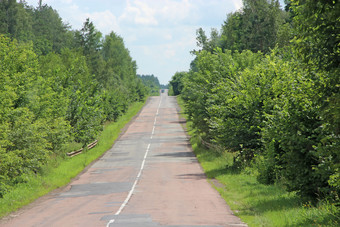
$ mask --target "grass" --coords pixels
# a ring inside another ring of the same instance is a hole
[[[55,189],[66,185],[75,177],[84,170],[84,168],[97,159],[106,151],[111,148],[114,142],[118,137],[124,127],[140,110],[143,107],[144,103],[140,102],[132,105],[129,109],[126,114],[120,117],[117,122],[109,122],[104,125],[104,129],[99,137],[97,146],[90,150],[74,157],[65,159],[59,158],[45,168],[42,175],[34,176],[27,176],[27,182],[25,183],[16,185],[11,192],[5,194],[3,198],[0,199],[0,218],[30,203],[36,199],[46,194]],[[73,143],[67,150],[79,148],[79,144]]]
[[[264,185],[257,182],[256,177],[256,170],[250,168],[240,171],[236,171],[231,167],[233,162],[233,154],[227,152],[223,153],[219,153],[207,149],[201,145],[196,132],[193,127],[191,122],[187,120],[186,128],[191,138],[191,143],[195,153],[208,178],[237,216],[244,222],[251,226],[289,226],[293,227],[308,226],[339,226],[340,219],[337,215],[337,210],[336,206],[325,201],[320,201],[316,207],[307,202],[307,203],[300,199],[295,193],[286,191],[282,185]],[[183,111],[183,100],[177,99]],[[219,181],[218,185],[214,184],[211,179],[215,179]],[[182,117],[187,118],[183,113]]]

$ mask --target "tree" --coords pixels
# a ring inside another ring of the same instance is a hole
[[[240,52],[247,49],[256,52],[260,51],[267,54],[277,44],[278,38],[278,32],[281,25],[285,23],[285,13],[280,8],[279,2],[276,0],[244,0],[242,11],[229,14],[222,28],[222,42],[221,47],[224,49],[229,49],[233,51],[237,50]],[[282,42],[282,34],[280,42]]]
[[[170,83],[171,89],[174,95],[176,96],[181,94],[184,87],[184,77],[185,77],[187,73],[185,72],[176,72],[174,76],[171,79]]]
[[[28,175],[36,175],[41,174],[44,168],[53,158],[65,156],[65,147],[71,142],[75,142],[84,147],[95,139],[102,128],[105,120],[115,120],[125,112],[131,103],[144,100],[147,91],[141,80],[136,76],[137,64],[132,58],[121,37],[113,32],[102,40],[102,35],[88,18],[80,31],[71,31],[69,26],[63,22],[58,13],[51,7],[39,1],[39,7],[35,8],[28,6],[23,0],[18,3],[14,0],[0,0],[0,130],[0,198],[16,184],[25,182]]]
[[[11,41],[0,34],[0,60],[1,64],[0,71],[0,94],[2,98],[0,102],[0,127],[1,131],[0,136],[1,145],[0,152],[0,197],[13,185],[24,181],[24,175],[32,172],[37,173],[47,161],[52,148],[47,138],[47,132],[44,119],[39,118],[31,107],[33,102],[39,98],[32,89],[39,78],[39,68],[36,56],[33,51],[31,46],[18,44],[16,41]]]
[[[340,110],[339,106],[340,98],[339,86],[340,62],[340,38],[338,29],[340,26],[340,5],[339,1],[316,1],[305,0],[301,1],[291,1],[291,9],[296,36],[293,42],[298,57],[311,68],[318,68],[310,73],[318,93],[315,97],[320,110],[319,117],[322,122],[319,134],[320,142],[316,147],[316,152],[315,157],[319,162],[315,166],[315,170],[328,181],[329,184],[336,193],[332,196],[339,198],[340,190],[340,157],[339,153],[340,147],[339,137],[340,129]]]
[[[137,75],[141,80],[141,81],[148,90],[148,94],[151,95],[157,96],[159,95],[159,91],[161,88],[161,86],[159,82],[158,78],[153,75]]]
[[[33,36],[32,25],[32,17],[30,13],[31,9],[24,4],[18,3],[14,0],[4,0],[0,2],[0,33],[5,34],[9,34],[13,38],[15,38],[21,41],[25,41],[31,40]]]
[[[83,48],[84,54],[84,55],[88,56],[100,50],[100,49],[102,45],[101,43],[102,35],[95,27],[93,23],[87,18],[83,25],[83,28],[79,31],[76,32],[76,36],[75,37],[79,46]]]
[[[101,72],[103,65],[103,60],[101,54],[100,56],[100,51],[102,47],[102,33],[96,29],[93,23],[94,22],[91,22],[89,18],[87,18],[83,25],[83,29],[75,31],[75,40],[76,46],[82,48],[83,52],[83,53],[86,57],[88,66],[89,66],[91,73],[92,73],[98,76]]]
[[[216,30],[218,29],[211,29],[210,38],[207,37],[204,30],[201,28],[200,28],[196,30],[196,45],[201,49],[197,51],[195,50],[191,51],[192,54],[194,54],[203,50],[204,50],[208,51],[212,53],[216,47],[219,47],[220,41],[220,36],[218,31]]]
[[[69,30],[69,25],[64,24],[57,11],[51,7],[45,4],[46,5],[41,5],[37,8],[33,10],[32,14],[34,19],[33,30],[35,38],[34,39],[34,46],[35,50],[38,54],[42,54],[46,55],[48,53],[52,51],[60,53],[63,48],[70,48],[72,44],[73,40],[72,34]]]

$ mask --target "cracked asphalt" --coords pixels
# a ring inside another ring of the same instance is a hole
[[[179,119],[177,102],[175,97],[168,96],[166,92],[157,97],[151,97],[140,113],[129,125],[125,132],[105,154],[93,164],[75,180],[62,190],[51,193],[12,215],[12,217],[3,219],[0,223],[1,226],[94,226],[127,227],[181,227],[202,226],[211,227],[234,226],[248,226],[235,217],[225,202],[207,180],[205,175],[192,150],[188,139]]]

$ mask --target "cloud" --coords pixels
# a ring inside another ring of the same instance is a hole
[[[197,18],[196,13],[197,9],[194,4],[190,3],[190,1],[188,0],[176,1],[167,0],[165,1],[161,1],[163,4],[158,5],[160,6],[157,12],[162,19],[168,22],[170,22],[174,24],[178,24],[179,22],[183,22],[188,19],[192,21],[196,20]]]
[[[127,0],[127,5],[124,11],[119,20],[125,24],[136,25],[159,27],[164,26],[172,26],[184,23],[192,22],[197,20],[197,8],[194,2],[190,2],[194,0],[161,0],[163,1],[155,0]]]
[[[85,13],[84,16],[90,18],[91,22],[92,20],[97,29],[103,33],[104,34],[108,34],[113,31],[118,32],[120,32],[120,28],[116,17],[111,11],[107,10],[101,12]]]
[[[158,25],[158,22],[155,17],[155,9],[154,9],[145,2],[139,1],[132,1],[132,2],[128,0],[126,8],[124,12],[119,19],[119,20],[124,22],[124,21],[138,25],[150,26],[157,25]]]

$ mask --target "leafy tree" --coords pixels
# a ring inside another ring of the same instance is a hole
[[[204,142],[216,145],[224,150],[236,152],[234,163],[241,167],[245,160],[255,162],[259,172],[258,180],[263,183],[281,182],[289,191],[295,191],[303,197],[316,201],[322,197],[338,204],[340,191],[339,158],[339,66],[339,39],[337,32],[339,12],[339,5],[337,1],[322,1],[315,4],[311,1],[304,1],[289,1],[291,19],[278,8],[277,1],[245,1],[243,10],[229,15],[222,29],[221,39],[223,51],[219,48],[209,49],[209,40],[202,29],[197,32],[198,46],[202,49],[195,52],[196,58],[191,65],[191,71],[182,76],[175,74],[170,83],[179,90],[187,108],[190,118]],[[291,35],[295,35],[294,41],[290,42]],[[263,59],[261,52],[267,53]],[[277,48],[272,49],[276,44]]]
[[[318,128],[311,124],[306,127],[312,135],[317,138],[313,145],[313,149],[309,149],[316,161],[313,166],[314,177],[318,176],[318,180],[324,185],[319,185],[313,189],[308,188],[308,190],[319,195],[328,195],[334,198],[338,198],[340,192],[339,169],[339,148],[340,115],[339,102],[340,98],[339,91],[339,67],[340,39],[338,34],[340,5],[338,1],[319,1],[317,2],[305,0],[307,1],[291,1],[291,9],[296,37],[293,42],[296,54],[306,65],[309,70],[308,75],[314,85],[312,91],[316,92],[309,100],[313,105],[315,109]],[[308,187],[306,184],[298,185],[293,182],[292,186],[303,188]]]
[[[102,33],[97,30],[94,25],[93,22],[92,23],[88,17],[82,26],[84,27],[80,30],[75,32],[75,38],[76,46],[81,47],[83,51],[83,53],[86,57],[87,59],[87,63],[90,68],[91,73],[96,74],[94,75],[99,75],[101,70],[103,66],[103,61],[101,56],[99,52],[102,46]]]
[[[176,72],[174,76],[172,78],[170,82],[171,89],[173,94],[174,95],[176,96],[181,94],[184,87],[184,82],[183,82],[185,75],[186,77],[186,72]]]
[[[161,86],[159,82],[158,78],[153,75],[137,75],[141,80],[144,85],[149,91],[148,90],[149,95],[159,96],[159,91],[161,88]]]
[[[308,0],[301,1],[292,1],[292,9],[295,15],[293,19],[295,30],[296,28],[296,37],[295,41],[299,50],[300,56],[303,56],[305,61],[307,62],[311,60],[316,61],[319,67],[323,69],[338,69],[340,62],[340,58],[339,45],[340,39],[338,30],[340,22],[339,19],[339,15],[340,5],[338,1],[320,1],[316,2]]]
[[[220,46],[224,49],[228,49],[233,51],[238,50],[238,51],[246,49],[245,46],[246,45],[245,41],[243,41],[245,38],[245,34],[243,34],[242,23],[242,13],[240,12],[235,12],[227,15],[227,18],[222,28],[222,34],[221,38],[222,42],[222,46]]]
[[[184,77],[184,89],[182,89],[182,96],[188,106],[189,114],[198,130],[203,134],[207,136],[206,140],[209,140],[209,126],[208,122],[209,118],[209,114],[207,108],[212,105],[214,101],[211,97],[215,95],[215,88],[219,81],[226,79],[231,79],[235,77],[234,73],[236,69],[234,62],[229,51],[224,54],[221,49],[217,49],[215,53],[211,53],[204,50],[198,54],[196,67],[198,68],[197,72],[188,73],[188,76]]]
[[[103,42],[103,47],[101,51],[103,58],[105,62],[105,70],[98,79],[101,83],[105,82],[105,86],[109,86],[114,84],[118,85],[123,86],[126,91],[122,94],[127,103],[128,106],[130,102],[141,100],[137,94],[138,86],[140,86],[139,81],[136,74],[137,68],[136,62],[131,58],[129,50],[126,48],[123,40],[120,36],[113,32],[106,36]]]
[[[103,43],[102,54],[103,58],[106,62],[105,67],[105,73],[97,76],[102,76],[98,80],[106,86],[110,86],[119,84],[119,83],[123,82],[124,78],[128,76],[129,71],[129,65],[127,64],[132,64],[129,54],[124,45],[123,39],[119,36],[113,32],[106,36]]]
[[[35,38],[34,39],[34,45],[35,51],[39,54],[46,54],[52,51],[60,53],[63,48],[67,48],[71,47],[73,40],[72,34],[69,30],[69,25],[64,24],[57,11],[51,7],[45,4],[40,6],[32,11],[33,18],[34,18],[33,30]]]
[[[36,57],[31,47],[23,45],[19,45],[16,41],[12,42],[0,35],[0,59],[1,63],[0,72],[0,95],[5,98],[0,102],[0,128],[3,130],[0,135],[1,146],[0,153],[1,162],[0,163],[0,197],[7,191],[11,185],[24,181],[23,175],[33,172],[39,172],[43,164],[47,162],[50,151],[50,145],[47,139],[47,131],[44,125],[45,121],[36,117],[33,110],[30,109],[30,104],[37,96],[30,90],[39,76],[38,66]]]
[[[213,53],[215,48],[219,47],[220,43],[220,35],[216,28],[211,29],[210,37],[207,37],[207,36],[202,28],[200,28],[196,30],[196,45],[201,49],[191,51],[192,54],[196,54],[203,50]]]
[[[262,114],[261,103],[265,97],[260,95],[266,92],[264,85],[260,84],[257,77],[253,77],[253,74],[248,74],[242,75],[241,71],[246,68],[250,69],[260,62],[262,57],[261,53],[255,54],[250,51],[246,51],[232,54],[231,51],[222,52],[220,48],[213,53],[202,51],[197,58],[197,72],[192,72],[183,77],[173,77],[171,84],[177,84],[177,79],[181,78],[180,80],[182,84],[181,95],[186,102],[188,108],[188,112],[201,135],[206,142],[214,143],[224,149],[241,152],[238,160],[246,161],[250,161],[255,150],[261,147],[259,132],[259,127],[263,118]],[[250,86],[255,86],[259,88],[255,90],[251,89],[251,93],[247,93]],[[249,83],[250,79],[253,82]]]
[[[132,102],[143,100],[146,96],[146,89],[142,82],[136,75],[137,64],[132,59],[128,50],[124,45],[124,40],[113,32],[102,40],[101,34],[87,18],[81,31],[71,31],[69,26],[63,23],[57,12],[51,7],[40,3],[38,8],[29,7],[24,1],[5,0],[0,2],[0,136],[0,198],[16,184],[24,182],[28,175],[42,173],[42,167],[55,157],[64,155],[64,148],[71,140],[80,143],[84,146],[96,138],[105,120],[115,120],[124,113]]]
[[[76,33],[76,39],[78,43],[78,45],[84,48],[84,53],[85,55],[89,55],[94,52],[99,51],[99,50],[101,46],[101,42],[102,34],[97,30],[92,22],[91,22],[88,17],[84,23],[84,24],[82,29]]]
[[[260,150],[262,146],[260,134],[260,127],[263,121],[263,102],[268,96],[267,92],[271,79],[275,76],[274,69],[267,65],[263,68],[260,67],[265,64],[265,60],[261,61],[262,57],[260,53],[255,54],[250,51],[242,51],[244,52],[232,55],[232,63],[235,67],[233,75],[216,83],[214,90],[215,95],[211,97],[212,106],[207,107],[209,115],[209,121],[210,133],[214,142],[232,151],[238,151],[241,161],[250,161],[254,153]]]
[[[79,52],[72,51],[68,49],[64,49],[60,56],[52,53],[43,58],[42,59],[42,71],[46,72],[45,77],[49,77],[51,81],[55,81],[51,88],[68,98],[65,100],[65,104],[60,111],[62,112],[64,117],[70,123],[72,133],[76,141],[80,142],[84,145],[94,139],[102,128],[101,124],[104,118],[104,115],[101,102],[103,97],[99,94],[100,90],[93,76],[91,76],[87,66],[85,57]]]
[[[17,3],[16,0],[4,0],[0,2],[0,33],[5,34],[9,34],[13,38],[15,38],[21,41],[27,41],[31,40],[33,36],[32,27],[32,18],[30,14],[30,9],[26,5],[21,3]]]
[[[321,104],[316,97],[322,95],[316,86],[316,83],[326,83],[326,74],[318,71],[317,67],[309,65],[308,69],[304,64],[293,58],[292,61],[286,62],[276,63],[277,68],[283,69],[285,73],[272,81],[272,90],[273,98],[269,100],[265,103],[266,109],[273,109],[266,113],[265,127],[262,130],[263,139],[266,145],[267,169],[266,175],[260,177],[275,173],[273,177],[277,177],[285,182],[289,190],[298,191],[302,196],[312,198],[322,197],[332,195],[336,192],[336,188],[332,188],[328,182],[332,174],[336,173],[336,165],[338,157],[335,151],[336,143],[330,144],[326,138],[331,135],[327,128],[322,127],[323,124],[321,116]],[[318,81],[314,80],[317,76]]]
[[[240,51],[248,49],[254,52],[260,51],[267,54],[272,47],[273,49],[279,40],[282,45],[282,42],[287,43],[287,41],[283,39],[282,31],[278,41],[278,35],[281,25],[285,23],[285,12],[280,9],[279,1],[275,0],[243,0],[243,7],[241,11],[229,14],[222,28],[221,43],[222,41],[221,47],[224,49],[229,49],[233,51],[237,50]]]

